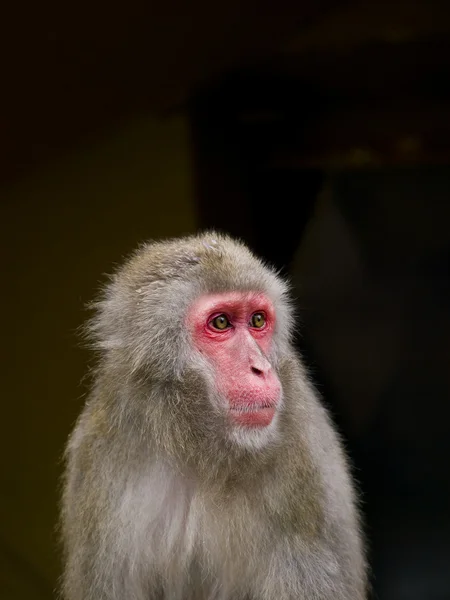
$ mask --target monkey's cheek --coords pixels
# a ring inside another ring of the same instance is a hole
[[[238,409],[234,408],[230,409],[231,419],[234,424],[246,427],[266,427],[271,423],[275,415],[276,410],[275,407],[261,407],[263,408],[245,409]]]

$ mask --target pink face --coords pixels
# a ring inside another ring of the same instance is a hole
[[[256,293],[228,292],[228,293],[202,295],[190,309],[187,322],[192,334],[195,347],[209,360],[213,367],[218,390],[228,402],[230,417],[234,423],[250,427],[262,427],[270,425],[281,397],[281,384],[267,357],[271,347],[275,322],[275,313],[271,302],[264,294]]]

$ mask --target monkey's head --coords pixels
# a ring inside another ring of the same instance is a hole
[[[139,380],[141,387],[148,385],[148,403],[159,403],[158,410],[177,414],[187,428],[216,436],[220,430],[235,445],[261,447],[276,435],[278,418],[283,408],[283,387],[279,375],[284,357],[289,356],[293,320],[285,283],[242,244],[223,235],[209,233],[203,235],[146,244],[114,275],[97,306],[98,310],[90,329],[107,362],[120,365],[120,371],[128,381]],[[155,387],[168,393],[151,394]],[[225,426],[216,427],[218,421]]]

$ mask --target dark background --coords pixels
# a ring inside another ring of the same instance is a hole
[[[103,275],[144,239],[178,235],[213,226],[244,238],[254,249],[290,277],[302,325],[298,341],[317,386],[343,434],[361,490],[373,573],[374,598],[385,600],[442,600],[450,598],[450,281],[450,8],[447,0],[261,2],[233,1],[221,6],[198,0],[183,4],[174,0],[161,5],[133,0],[123,5],[43,2],[5,5],[0,22],[0,231],[2,266],[2,364],[0,527],[0,598],[7,600],[52,599],[60,567],[55,531],[62,448],[84,400],[89,353],[81,348],[76,330],[86,317],[85,304],[95,295]]]

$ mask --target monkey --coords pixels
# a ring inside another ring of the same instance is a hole
[[[144,243],[113,274],[93,306],[95,314],[87,323],[88,336],[98,356],[90,392],[66,445],[60,524],[64,560],[61,593],[65,600],[364,600],[367,596],[367,564],[359,498],[344,445],[294,346],[295,323],[288,281],[252,252],[245,243],[224,233],[206,232]]]

